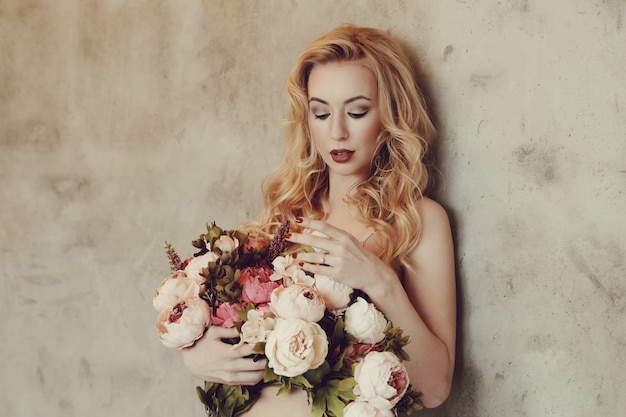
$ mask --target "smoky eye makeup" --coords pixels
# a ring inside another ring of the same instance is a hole
[[[315,106],[310,106],[309,110],[312,115],[317,119],[323,120],[329,117],[330,113],[325,107],[317,105],[313,105]]]
[[[355,119],[359,119],[365,117],[369,111],[370,110],[363,110],[365,111],[351,112],[346,113],[351,117]]]

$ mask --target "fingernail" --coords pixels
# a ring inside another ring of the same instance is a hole
[[[301,267],[305,266],[304,265],[304,262],[299,262],[298,266],[299,265]]]
[[[295,223],[302,223],[303,219],[302,217],[296,217],[295,221],[297,222]]]
[[[297,257],[297,253],[293,253],[292,256],[293,259],[296,259]]]
[[[292,234],[290,233],[285,233],[284,237],[287,239],[291,238]]]

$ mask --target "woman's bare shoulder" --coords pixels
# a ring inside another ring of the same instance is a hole
[[[437,227],[437,226],[449,229],[450,224],[447,212],[441,204],[431,198],[423,197],[418,201],[418,210],[420,214],[423,228],[432,226]]]
[[[409,256],[413,264],[422,271],[427,270],[438,275],[442,274],[449,276],[454,264],[453,253],[453,246],[451,228],[448,215],[444,207],[439,203],[432,199],[423,197],[418,204],[418,211],[420,215],[422,228],[419,241]]]

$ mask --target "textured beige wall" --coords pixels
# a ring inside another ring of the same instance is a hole
[[[132,416],[203,416],[194,392],[195,381],[184,372],[174,351],[162,347],[155,336],[151,293],[169,269],[161,249],[166,238],[183,253],[209,220],[231,228],[259,212],[259,181],[281,155],[284,80],[292,61],[308,40],[345,21],[391,30],[416,50],[442,134],[437,152],[445,182],[440,196],[453,218],[458,253],[460,301],[459,364],[454,391],[444,408],[424,416],[619,416],[626,407],[626,287],[625,276],[626,224],[624,220],[626,173],[626,2],[617,0],[413,1],[156,1],[0,0],[0,316],[0,415],[9,417]]]

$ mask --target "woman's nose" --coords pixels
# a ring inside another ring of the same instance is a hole
[[[333,118],[331,122],[331,131],[330,133],[331,139],[339,141],[339,140],[343,140],[347,139],[349,135],[347,127],[345,118],[340,116]]]

